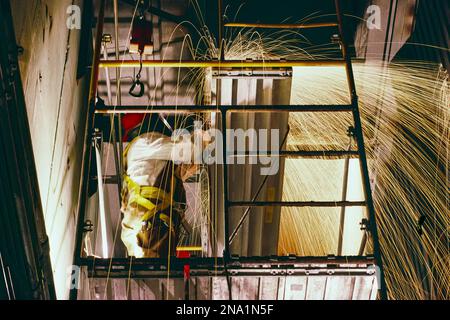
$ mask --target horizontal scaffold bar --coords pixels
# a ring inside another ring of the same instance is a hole
[[[138,113],[158,113],[162,112],[169,113],[179,113],[202,112],[283,112],[349,112],[353,111],[353,105],[269,105],[232,105],[228,106],[224,105],[218,106],[209,105],[199,106],[175,106],[161,105],[155,106],[138,105],[134,106],[111,106],[99,108],[97,106],[95,113],[115,114]]]
[[[206,68],[211,67],[218,68],[222,67],[227,68],[276,68],[308,66],[330,67],[333,66],[345,66],[345,61],[341,59],[328,59],[326,60],[245,60],[227,60],[223,61],[215,60],[210,61],[188,60],[143,60],[142,63],[143,67],[177,68]],[[101,60],[99,66],[102,68],[116,67],[123,68],[136,68],[140,67],[140,60]]]
[[[366,202],[362,201],[229,201],[228,204],[229,207],[269,207],[273,206],[282,207],[344,207],[361,207],[366,205]]]
[[[222,257],[212,257],[202,258],[198,257],[182,258],[171,257],[170,262],[170,272],[167,267],[169,262],[168,258],[155,258],[131,259],[123,258],[101,259],[90,257],[81,259],[81,265],[87,267],[89,278],[103,278],[107,277],[114,278],[167,278],[168,274],[173,278],[183,278],[185,265],[190,265],[191,276],[272,276],[285,276],[287,272],[292,275],[308,275],[308,270],[314,270],[314,276],[329,276],[331,271],[333,276],[366,275],[370,272],[375,273],[375,264],[372,256],[333,256],[323,257],[273,256],[259,257],[233,257],[226,263]]]
[[[299,264],[312,264],[317,265],[321,264],[326,265],[330,264],[335,265],[343,264],[344,265],[352,264],[371,265],[375,264],[373,256],[318,256],[295,256],[273,256],[233,257],[227,262],[227,266],[239,266],[241,267],[263,265],[278,265],[276,266]],[[116,269],[114,267],[122,266],[128,269],[131,264],[134,267],[149,267],[156,270],[160,266],[167,269],[168,258],[133,258],[131,262],[129,258],[106,258],[104,259],[92,257],[86,257],[81,259],[81,265],[91,267],[112,267],[111,271]],[[171,257],[170,261],[171,267],[176,268],[177,266],[182,268],[186,264],[193,266],[221,266],[225,265],[223,257],[199,257],[181,258]]]
[[[234,22],[230,23],[225,23],[224,26],[227,27],[250,28],[256,28],[279,29],[306,29],[317,28],[330,27],[334,27],[338,26],[337,22],[330,22],[308,23],[285,24],[276,24],[256,23]]]
[[[358,156],[359,152],[355,150],[312,150],[314,151],[306,150],[297,150],[293,151],[285,150],[281,150],[277,153],[273,153],[265,151],[249,151],[242,153],[235,152],[234,155],[229,156],[236,157],[255,157],[268,156],[272,157],[277,156],[289,158],[295,158],[297,157],[302,158],[309,157],[313,158],[320,157],[348,157],[353,158]]]

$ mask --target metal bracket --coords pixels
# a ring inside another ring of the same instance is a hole
[[[347,130],[347,135],[350,137],[355,137],[356,133],[355,128],[353,126],[349,126]]]
[[[108,44],[112,42],[112,35],[110,34],[104,34],[102,37],[102,41],[104,44]]]
[[[360,230],[362,230],[366,231],[370,230],[370,223],[368,219],[364,218],[363,218],[359,224],[360,224]]]
[[[212,68],[212,76],[214,79],[229,78],[243,78],[260,79],[258,78],[267,79],[271,79],[288,78],[292,77],[293,72],[292,68]]]
[[[333,34],[330,39],[331,41],[331,43],[335,44],[339,44],[341,47],[342,43],[342,40],[339,34]]]
[[[91,220],[86,220],[84,223],[83,228],[83,232],[85,233],[94,231],[93,230],[93,228],[94,226]]]

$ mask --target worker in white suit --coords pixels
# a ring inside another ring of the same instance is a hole
[[[127,249],[129,255],[137,258],[148,257],[164,257],[174,254],[177,242],[178,231],[186,206],[186,198],[183,183],[186,179],[195,174],[200,165],[192,163],[192,144],[189,138],[176,139],[157,132],[149,132],[138,136],[129,143],[124,153],[124,165],[125,173],[122,194],[122,206],[121,210],[123,214],[121,238]]]

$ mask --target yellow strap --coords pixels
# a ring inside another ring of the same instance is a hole
[[[129,176],[125,175],[123,176],[128,188],[129,194],[128,204],[135,203],[147,209],[148,210],[141,219],[143,221],[148,221],[158,212],[162,211],[169,207],[172,201],[172,195],[159,188],[151,186],[141,186],[134,181]],[[127,164],[127,158],[128,152],[131,146],[139,137],[139,136],[133,139],[126,147],[123,154],[125,168]],[[170,217],[163,213],[159,213],[159,218],[163,221],[170,227]],[[159,204],[154,204],[151,199],[159,200]],[[173,227],[170,231],[174,232]]]
[[[196,251],[201,251],[204,249],[200,246],[178,246],[180,247],[176,247],[176,251],[191,251],[189,252]]]
[[[147,209],[148,210],[144,216],[142,217],[142,221],[146,221],[153,217],[158,211],[162,211],[169,207],[172,199],[171,195],[167,193],[163,190],[159,188],[151,186],[144,186],[142,187],[131,179],[131,178],[125,175],[124,179],[127,185],[129,191],[129,195],[128,203],[130,204],[135,203]],[[159,200],[158,204],[153,203],[150,199]]]

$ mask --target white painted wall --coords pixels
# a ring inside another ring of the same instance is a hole
[[[63,299],[68,297],[66,270],[68,266],[72,265],[78,197],[79,180],[81,168],[83,117],[86,107],[83,103],[83,94],[85,82],[76,80],[79,49],[80,30],[70,30],[66,27],[67,7],[73,4],[82,6],[83,0],[11,0],[17,43],[24,48],[24,53],[19,59],[26,102],[41,196],[47,231],[50,241],[50,251],[56,289],[58,298]]]

